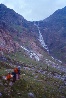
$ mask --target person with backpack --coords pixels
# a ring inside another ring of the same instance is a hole
[[[4,79],[7,80],[7,84],[10,86],[12,86],[12,80],[13,76],[9,71],[7,75]]]
[[[13,76],[12,76],[10,72],[9,71],[6,77],[6,80],[10,81]]]
[[[18,79],[20,79],[20,71],[21,67],[19,65],[18,67]]]
[[[18,68],[16,68],[18,67],[14,68],[14,72],[16,75],[16,80],[18,80]]]
[[[12,82],[15,82],[16,80],[16,73],[14,72],[12,72],[13,77]]]

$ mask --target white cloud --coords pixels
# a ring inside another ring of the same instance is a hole
[[[15,11],[23,16],[25,17],[23,18],[26,18],[28,20],[41,20],[47,17],[52,14],[52,13],[58,9],[63,8],[66,4],[66,0],[0,0],[0,3],[2,3],[6,5],[10,8],[15,10]]]

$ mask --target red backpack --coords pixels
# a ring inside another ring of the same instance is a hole
[[[14,71],[17,75],[18,72],[18,68],[15,68]]]

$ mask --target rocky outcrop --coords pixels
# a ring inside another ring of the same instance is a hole
[[[18,43],[15,42],[12,38],[12,37],[6,29],[5,31],[2,27],[0,30],[0,52],[7,52],[5,53],[10,52],[14,52],[15,49],[18,49],[19,46]]]

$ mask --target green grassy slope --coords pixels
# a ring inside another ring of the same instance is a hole
[[[66,96],[66,86],[64,82],[65,81],[60,80],[62,79],[54,78],[55,73],[56,74],[59,74],[57,75],[64,74],[62,75],[66,74],[61,71],[57,69],[52,67],[53,66],[48,66],[48,67],[47,69],[47,64],[44,64],[46,63],[39,61],[41,62],[37,62],[33,60],[32,60],[24,54],[24,51],[20,51],[22,52],[18,52],[14,54],[15,53],[8,55],[5,56],[8,58],[8,62],[7,63],[5,62],[0,62],[0,93],[2,94],[1,97],[2,98],[29,98],[28,95],[28,93],[30,93],[34,94],[35,98],[60,98],[64,97],[65,98]],[[21,71],[20,80],[16,81],[11,87],[10,85],[7,81],[2,78],[2,76],[6,75],[8,71],[12,72],[15,65],[16,67],[17,65],[21,65]],[[44,60],[47,59],[52,60],[54,63],[54,59],[53,59],[45,53],[44,52],[45,58],[44,56]],[[56,63],[58,63],[57,61]],[[7,66],[4,66],[5,65]]]

